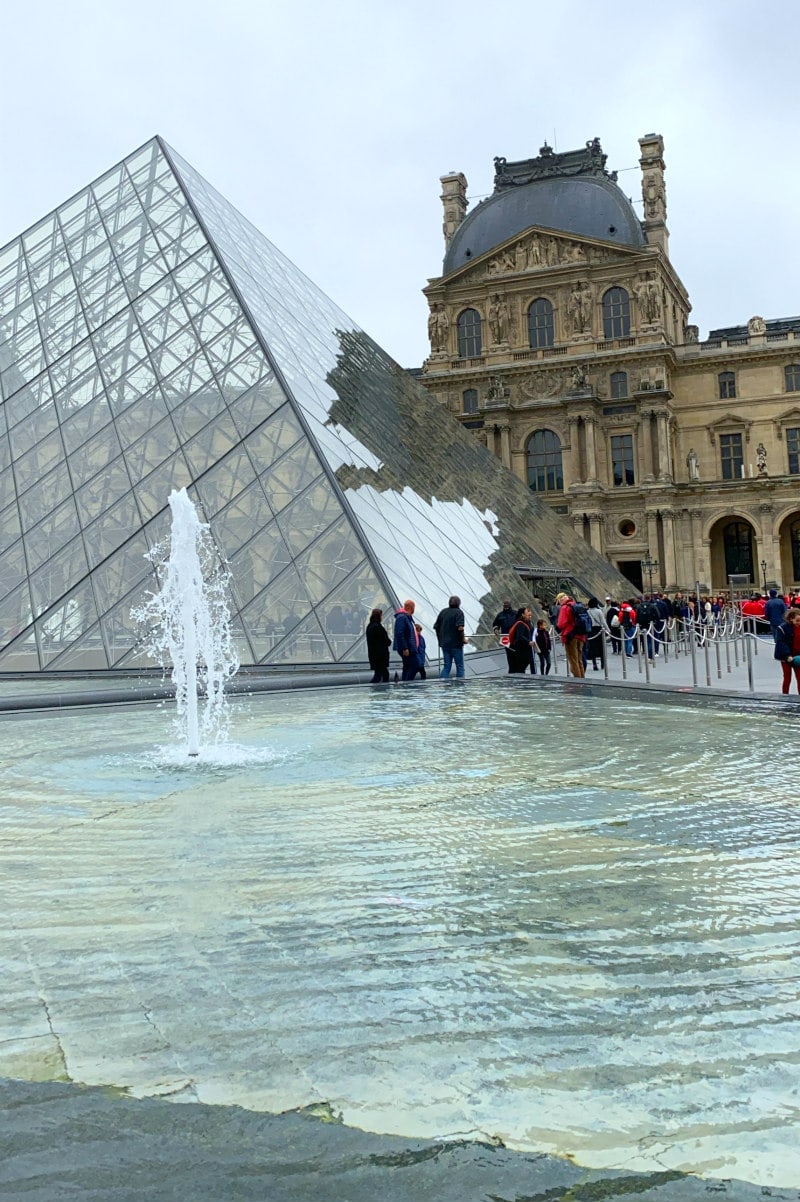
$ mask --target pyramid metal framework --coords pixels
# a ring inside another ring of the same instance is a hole
[[[540,565],[556,558],[596,591],[619,583],[615,570],[533,496],[186,162],[156,137],[0,252],[0,672],[125,668],[149,664],[132,612],[155,583],[148,551],[169,536],[168,495],[186,485],[230,570],[235,639],[242,664],[323,664],[364,661],[363,626],[373,605],[389,614],[408,595],[426,627],[454,590],[461,595],[470,629],[487,631],[504,595],[521,595],[515,564]]]

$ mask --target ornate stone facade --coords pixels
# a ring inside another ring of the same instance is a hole
[[[754,586],[800,587],[800,318],[769,322],[756,315],[740,326],[712,331],[704,342],[689,321],[690,299],[669,258],[663,140],[654,133],[640,139],[642,182],[641,218],[621,211],[621,228],[636,230],[622,238],[613,222],[601,230],[591,205],[622,200],[596,138],[583,151],[560,155],[544,146],[538,158],[520,163],[495,160],[495,192],[484,211],[501,235],[496,243],[428,284],[430,352],[420,381],[475,431],[476,435],[558,512],[570,515],[576,528],[638,587],[694,588],[697,582],[717,592],[727,587],[729,574],[746,575]],[[446,244],[467,242],[466,179],[453,175],[443,178]],[[563,211],[571,215],[568,230],[538,224],[538,188],[565,185],[572,189]],[[511,196],[515,205],[505,238],[503,206]],[[522,196],[531,220],[519,227]]]

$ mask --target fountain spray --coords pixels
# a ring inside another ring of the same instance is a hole
[[[147,645],[151,654],[163,663],[171,663],[178,718],[190,758],[200,755],[201,742],[218,742],[227,729],[227,703],[224,693],[225,682],[238,671],[239,663],[232,641],[226,593],[229,582],[229,574],[221,569],[209,527],[200,522],[196,509],[184,488],[169,495],[172,523],[168,559],[159,547],[150,554],[158,573],[163,573],[163,586],[132,612],[133,619],[148,626]],[[203,696],[202,712],[198,705],[198,692]]]

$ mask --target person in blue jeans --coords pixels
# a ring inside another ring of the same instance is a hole
[[[440,611],[434,623],[434,628],[442,654],[443,666],[440,675],[441,679],[449,677],[452,665],[455,665],[457,679],[465,676],[463,647],[467,640],[464,632],[465,616],[460,607],[460,598],[454,595],[450,597],[448,607]]]
[[[414,679],[419,669],[418,652],[418,636],[413,616],[415,609],[415,602],[409,599],[405,601],[402,609],[395,613],[393,648],[400,656],[402,661],[402,681],[409,681]]]

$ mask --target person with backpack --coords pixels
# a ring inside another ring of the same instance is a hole
[[[636,619],[640,632],[640,644],[648,659],[652,663],[657,654],[654,643],[654,625],[659,619],[658,611],[649,595],[641,597],[636,608]]]
[[[586,675],[583,656],[586,638],[591,630],[591,620],[585,606],[577,602],[566,593],[559,593],[556,598],[559,608],[556,626],[565,649],[569,673],[576,678],[582,678]]]
[[[636,613],[630,600],[621,602],[619,610],[619,620],[624,642],[626,658],[631,658],[633,655],[634,637],[634,630],[636,622]]]

